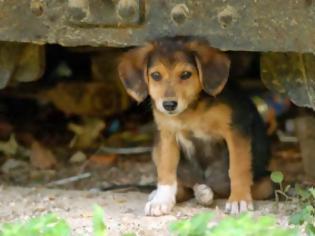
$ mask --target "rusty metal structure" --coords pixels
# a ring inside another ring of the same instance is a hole
[[[60,44],[66,46],[78,46],[82,45],[97,46],[111,46],[120,47],[140,44],[149,39],[166,35],[200,35],[205,37],[211,42],[213,46],[225,50],[266,51],[289,52],[315,52],[315,2],[311,0],[243,0],[239,1],[231,0],[0,0],[0,41],[29,42],[39,44]]]
[[[315,108],[315,91],[313,67],[315,44],[315,0],[309,0],[213,0],[0,0],[0,41],[40,44],[58,44],[69,47],[80,46],[92,46],[123,47],[139,45],[146,41],[157,37],[179,35],[196,35],[206,37],[212,45],[223,50],[292,53],[287,55],[263,54],[262,66],[263,70],[262,77],[268,87],[282,93],[289,95],[297,105]],[[271,69],[274,73],[270,73],[270,64],[275,64],[268,62],[273,62],[288,65],[298,64],[300,66],[285,66],[285,71],[279,68]],[[9,50],[4,49],[6,56]],[[295,57],[300,61],[295,61]]]

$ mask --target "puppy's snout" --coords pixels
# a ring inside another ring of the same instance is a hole
[[[168,111],[174,111],[177,107],[177,101],[164,101],[163,104],[164,109]]]

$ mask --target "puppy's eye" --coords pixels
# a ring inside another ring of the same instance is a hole
[[[158,81],[162,79],[162,77],[160,73],[158,72],[154,72],[150,74],[151,78],[156,81]]]
[[[182,74],[180,76],[181,81],[182,80],[186,80],[190,78],[192,74],[192,73],[188,71],[186,71],[182,72]]]

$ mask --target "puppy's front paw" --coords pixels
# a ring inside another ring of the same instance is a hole
[[[155,197],[157,190],[153,190],[149,195],[148,197],[148,201],[154,200],[152,199]]]
[[[253,204],[251,200],[245,201],[246,200],[235,201],[231,201],[229,199],[225,206],[225,212],[231,214],[240,214],[240,213],[254,210]]]
[[[149,197],[149,201],[146,203],[145,210],[145,214],[149,216],[157,216],[164,215],[170,213],[175,204],[176,189],[176,184],[172,185],[158,185],[157,189],[151,193]]]
[[[204,184],[195,184],[193,187],[194,194],[197,202],[202,205],[207,206],[211,205],[213,202],[213,196],[214,196],[213,192],[211,188]]]

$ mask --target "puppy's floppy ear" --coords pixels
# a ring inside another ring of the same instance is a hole
[[[191,41],[187,43],[187,47],[192,51],[195,56],[195,58],[202,86],[205,91],[210,95],[214,96],[220,93],[223,89],[228,79],[230,66],[230,61],[228,57],[222,52],[209,46],[208,42],[196,40],[195,41]]]
[[[129,95],[133,98],[140,103],[148,96],[148,92],[146,80],[147,66],[148,57],[150,53],[153,49],[153,45],[149,44],[142,47],[132,49],[125,53],[121,58],[120,62],[118,66],[118,70],[119,76],[121,80]]]

